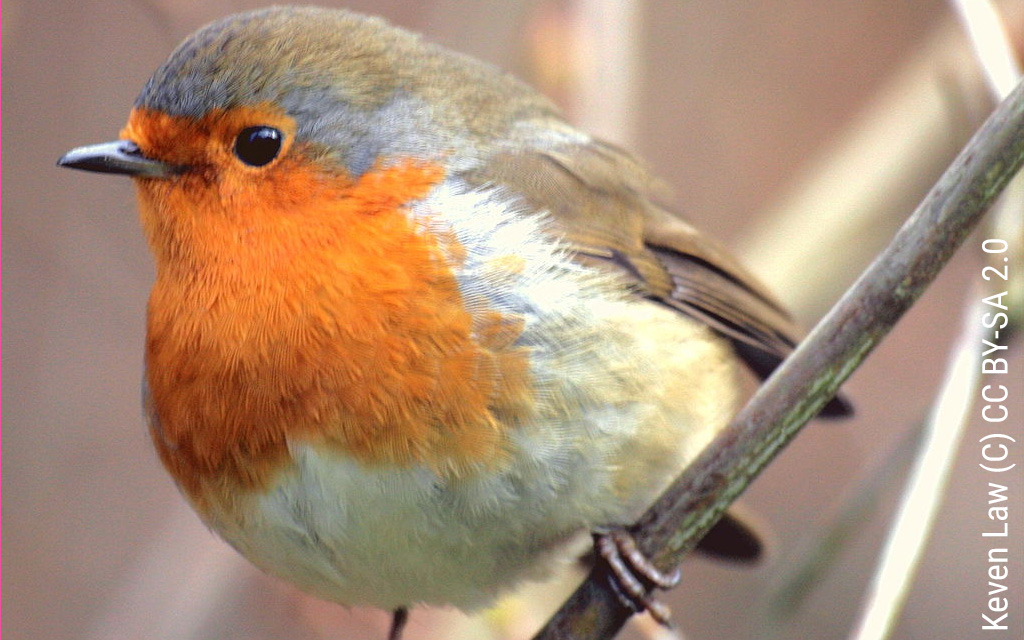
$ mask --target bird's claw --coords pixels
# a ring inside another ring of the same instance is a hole
[[[599,557],[603,559],[608,569],[608,581],[612,589],[623,605],[636,612],[646,611],[660,624],[666,627],[670,627],[671,610],[654,597],[650,592],[654,588],[669,589],[677,585],[680,579],[680,572],[678,568],[668,575],[658,569],[637,547],[633,536],[623,528],[605,528],[593,532],[595,548]]]

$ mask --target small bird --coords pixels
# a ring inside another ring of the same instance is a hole
[[[392,635],[397,638],[409,606],[420,604],[480,609],[525,579],[544,577],[590,533],[629,525],[729,420],[736,408],[741,362],[764,377],[792,350],[796,332],[782,307],[724,249],[658,202],[661,184],[629,153],[571,127],[547,99],[498,69],[431,44],[380,20],[341,10],[280,6],[226,17],[191,34],[153,75],[137,98],[118,141],[74,149],[58,161],[62,166],[133,176],[156,275],[148,306],[143,405],[161,461],[204,522],[258,567],[326,600],[395,610]],[[825,411],[842,414],[849,408],[838,399]]]

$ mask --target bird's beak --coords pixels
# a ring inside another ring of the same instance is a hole
[[[75,148],[59,159],[57,165],[95,172],[121,174],[149,178],[167,178],[182,172],[184,168],[146,157],[134,142],[127,139]]]

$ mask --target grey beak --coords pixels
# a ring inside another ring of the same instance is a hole
[[[128,140],[119,140],[76,148],[70,151],[58,160],[57,165],[94,172],[119,174],[149,178],[166,178],[182,172],[184,168],[145,157],[135,143]]]

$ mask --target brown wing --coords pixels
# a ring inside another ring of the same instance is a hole
[[[626,273],[636,293],[669,306],[708,325],[732,341],[740,357],[761,377],[765,377],[792,351],[799,333],[782,306],[722,246],[699,232],[675,214],[655,202],[663,188],[635,159],[611,144],[596,142],[584,145],[567,145],[552,149],[506,152],[492,157],[485,168],[464,175],[473,185],[494,184],[509,188],[539,210],[551,211],[558,230],[576,248],[577,260]],[[851,405],[838,397],[825,408],[823,415],[846,415]]]

